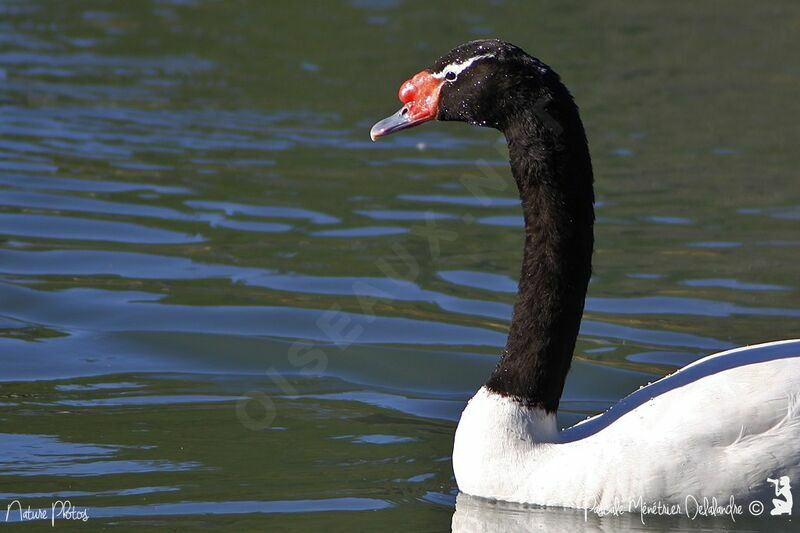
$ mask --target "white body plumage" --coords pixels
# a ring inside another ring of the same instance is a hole
[[[687,497],[716,499],[720,502],[758,498],[770,503],[775,488],[766,479],[786,476],[800,484],[800,340],[789,340],[736,349],[708,356],[628,396],[606,412],[559,432],[554,415],[526,407],[517,401],[481,388],[465,408],[456,432],[453,460],[458,487],[467,494],[506,501],[564,507],[604,509],[628,505],[632,501],[686,505]]]

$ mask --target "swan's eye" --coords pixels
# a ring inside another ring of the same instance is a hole
[[[452,71],[448,71],[445,75],[445,79],[448,81],[453,81],[457,78],[457,74],[456,73]]]

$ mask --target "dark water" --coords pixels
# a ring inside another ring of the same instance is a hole
[[[800,183],[799,12],[793,3],[622,4],[467,2],[440,9],[423,2],[357,0],[325,3],[176,1],[79,1],[0,2],[0,510],[15,499],[36,510],[64,497],[89,510],[89,525],[298,529],[443,531],[450,526],[457,492],[450,463],[453,432],[461,407],[490,371],[504,339],[521,256],[520,213],[499,134],[455,124],[430,125],[373,145],[367,136],[371,123],[395,110],[398,84],[454,45],[472,38],[501,35],[556,66],[580,102],[595,162],[598,221],[594,279],[560,420],[565,425],[603,410],[627,392],[705,354],[738,345],[799,336]],[[459,500],[459,509],[488,531],[514,527],[579,528],[587,524],[582,513],[510,509]],[[761,527],[723,519],[640,522],[588,516],[588,525],[598,530]]]

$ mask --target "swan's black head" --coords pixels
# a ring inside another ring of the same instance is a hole
[[[477,40],[460,45],[436,61],[433,65],[418,73],[402,85],[398,94],[404,106],[395,114],[374,125],[370,136],[374,139],[435,119],[446,121],[458,121],[504,130],[507,121],[516,113],[515,107],[520,101],[519,94],[522,90],[529,95],[546,95],[551,87],[562,87],[556,74],[546,65],[512,44],[498,40]],[[526,98],[525,105],[530,106],[530,101]]]

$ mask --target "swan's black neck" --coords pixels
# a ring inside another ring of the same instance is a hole
[[[519,399],[527,405],[553,412],[557,410],[578,334],[591,268],[594,214],[593,173],[586,138],[576,105],[568,91],[551,70],[545,84],[532,87],[520,86],[506,98],[501,110],[503,120],[497,120],[507,139],[513,176],[519,188],[525,223],[525,242],[521,275],[506,347],[498,364],[486,385],[492,391]]]

